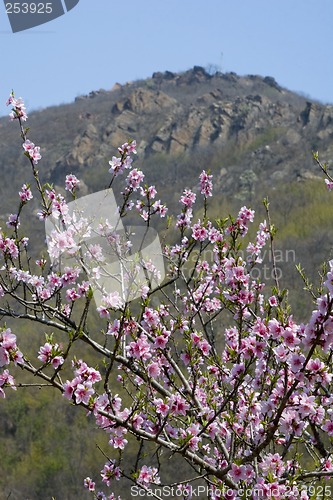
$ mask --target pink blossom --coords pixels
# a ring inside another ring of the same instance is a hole
[[[141,468],[138,479],[138,484],[145,484],[143,485],[147,486],[152,483],[154,484],[158,484],[160,483],[160,479],[158,475],[158,471],[157,468],[153,467],[149,467],[145,465]]]
[[[324,369],[325,367],[324,363],[317,358],[313,359],[310,359],[307,365],[307,370],[314,372],[319,372],[319,371]]]
[[[185,189],[180,199],[181,203],[186,207],[191,208],[195,202],[196,200],[196,194],[191,191],[192,190],[186,189]]]
[[[201,221],[199,219],[198,223],[193,225],[192,232],[192,237],[196,240],[200,241],[204,241],[207,237],[208,236],[208,232],[206,228],[201,225]]]
[[[71,192],[74,192],[80,182],[74,174],[68,174],[70,175],[66,175],[65,185],[65,189]]]
[[[90,259],[95,259],[100,262],[103,262],[105,259],[103,255],[103,251],[101,246],[98,244],[90,244],[88,247],[87,257]]]
[[[332,270],[327,273],[326,278],[327,278],[325,282],[324,281],[324,286],[327,287],[331,295],[333,295],[333,274]]]
[[[246,468],[244,465],[240,465],[240,466],[233,463],[231,467],[230,475],[233,480],[237,483],[240,481],[245,479],[246,477]]]
[[[181,353],[180,358],[184,363],[186,365],[188,365],[190,363],[191,359],[190,354],[186,352],[187,353]]]
[[[48,362],[52,355],[52,344],[51,344],[47,342],[47,343],[44,344],[44,346],[40,347],[38,359],[39,359],[44,363]]]
[[[189,428],[188,426],[187,432],[193,436],[197,436],[199,434],[200,430],[200,424],[197,423],[193,423]]]
[[[198,344],[201,351],[204,356],[208,356],[208,355],[210,351],[211,347],[206,339],[203,339],[203,340],[198,343],[200,344]]]
[[[156,196],[157,192],[155,188],[155,186],[147,186],[144,188],[141,187],[140,190],[142,196],[146,195],[148,199],[154,199]]]
[[[30,150],[32,153],[35,147],[35,144],[29,140],[26,140],[23,144],[22,146],[24,150],[30,153]]]
[[[26,121],[28,117],[26,113],[26,110],[23,99],[21,97],[17,98],[15,98],[13,92],[8,99],[6,103],[7,106],[12,104],[12,111],[9,116],[10,116],[11,120],[18,119],[22,121]]]
[[[313,415],[316,413],[316,407],[315,396],[309,396],[305,394],[299,398],[299,412],[301,416],[301,418],[304,418],[308,416]]]
[[[275,307],[279,304],[278,303],[276,296],[271,296],[269,299],[269,303],[271,307]]]
[[[101,381],[102,377],[100,372],[97,370],[93,368],[88,368],[87,373],[87,380],[93,383],[93,384],[97,382]]]
[[[33,197],[30,187],[26,184],[23,184],[23,185],[19,194],[21,201],[24,202],[30,201]]]
[[[295,333],[291,328],[287,327],[283,332],[282,335],[284,339],[285,343],[288,347],[293,347],[299,344],[300,342],[301,341],[297,338]]]
[[[95,490],[95,483],[88,477],[84,479],[84,487],[90,491],[94,492]]]
[[[64,285],[75,284],[78,277],[81,271],[79,267],[65,267],[64,272],[61,277],[61,281],[62,285]]]
[[[171,401],[170,411],[175,415],[179,415],[186,416],[186,413],[189,409],[190,408],[188,403],[180,396],[176,395],[171,398],[170,403]]]
[[[156,347],[162,349],[164,349],[167,344],[168,340],[168,337],[164,335],[159,335],[159,336],[155,338],[154,345]]]
[[[105,306],[99,306],[97,309],[98,312],[101,318],[109,318],[110,316],[110,314],[108,310]]]
[[[131,342],[126,348],[127,351],[129,356],[132,356],[138,359],[141,358],[144,360],[151,358],[150,345],[147,340],[147,336],[145,334],[141,334],[139,338],[135,341]]]
[[[169,412],[169,408],[168,404],[164,402],[161,398],[157,398],[159,399],[154,399],[154,403],[157,414],[158,413],[165,417],[167,416]]]
[[[153,378],[157,378],[160,374],[161,370],[159,365],[157,362],[153,362],[149,364],[147,369],[148,371],[149,376]]]
[[[64,359],[60,354],[60,348],[58,344],[51,344],[50,342],[46,342],[44,345],[40,347],[38,359],[39,359],[45,364],[49,364],[51,363],[54,369],[56,369],[61,365],[64,363]]]
[[[76,253],[79,249],[79,247],[75,241],[73,237],[73,233],[69,228],[63,231],[59,231],[53,230],[50,235],[48,241],[48,249],[49,253],[52,258],[58,258],[61,254],[66,253],[72,255]]]
[[[142,171],[136,169],[132,169],[128,175],[127,179],[127,183],[129,187],[130,188],[134,191],[135,191],[140,187],[140,183],[144,180],[144,175]]]
[[[329,192],[330,191],[333,189],[333,182],[326,178],[325,181],[326,186]]]
[[[333,466],[332,459],[329,458],[329,459],[324,460],[323,467],[324,470],[329,471],[333,471]]]
[[[121,158],[116,158],[118,157],[113,156],[111,161],[109,161],[110,168],[109,171],[111,173],[115,173],[113,174],[117,175],[123,172],[125,167],[124,168],[124,164],[122,162]]]
[[[3,347],[8,350],[12,350],[16,348],[16,335],[12,333],[11,329],[7,327],[7,329],[0,333],[0,342],[2,346]]]
[[[272,336],[273,339],[277,339],[279,336],[283,334],[284,330],[284,329],[277,319],[274,318],[268,322],[268,328],[269,332]]]
[[[199,443],[201,442],[201,438],[196,436],[194,436],[188,441],[188,445],[191,450],[194,451],[198,450],[199,448]]]
[[[4,253],[9,255],[14,259],[16,259],[17,258],[19,254],[19,250],[14,240],[9,238],[7,238],[3,241],[3,245],[2,248]],[[1,248],[1,240],[0,242],[0,250]]]
[[[74,301],[79,298],[80,298],[81,294],[74,288],[70,289],[69,288],[66,292],[66,299],[69,301]]]
[[[0,373],[0,396],[5,399],[5,393],[3,390],[3,388],[9,387],[13,389],[13,390],[17,390],[16,383],[14,377],[10,374],[8,370],[7,369],[2,372],[4,373]]]
[[[72,397],[74,390],[76,386],[73,386],[71,382],[67,380],[63,385],[64,393],[63,391],[63,396],[68,399],[72,399]]]
[[[51,363],[54,369],[56,369],[64,363],[64,358],[61,356],[56,356],[52,358]]]
[[[159,315],[157,311],[146,307],[143,316],[143,318],[147,326],[156,328],[159,324]]]
[[[322,427],[322,428],[329,436],[333,436],[333,421],[327,419]]]
[[[244,236],[247,234],[248,230],[248,226],[249,222],[253,222],[254,218],[254,210],[249,209],[245,206],[243,206],[240,210],[237,218],[236,221],[237,224],[241,235]]]
[[[166,216],[168,210],[166,206],[162,204],[160,200],[158,200],[154,202],[152,206],[153,212],[154,213],[158,213],[162,219],[163,218]]]
[[[123,304],[123,302],[118,292],[116,291],[109,293],[109,294],[102,297],[102,304],[105,308],[110,309],[114,308],[115,309],[119,309]]]
[[[137,144],[135,140],[132,141],[124,143],[121,147],[118,148],[119,153],[123,154],[122,155],[126,154],[128,155],[132,153],[135,154],[137,154],[136,148]]]
[[[269,453],[263,460],[260,464],[260,468],[263,472],[266,477],[269,473],[273,473],[277,475],[277,477],[281,477],[285,470],[285,468],[282,457],[277,453],[273,454]]]
[[[305,356],[302,354],[295,353],[293,354],[292,354],[288,361],[289,361],[291,369],[294,373],[298,373],[303,366],[305,361]]]
[[[235,364],[232,369],[231,371],[231,375],[233,378],[237,378],[241,376],[244,372],[245,371],[245,367],[244,363],[239,363],[241,364]]]
[[[117,480],[119,480],[121,476],[121,472],[119,467],[115,465],[115,461],[113,460],[104,465],[104,467],[102,471],[101,472],[102,481],[108,486],[112,485],[111,484],[111,480],[114,478]]]
[[[92,387],[92,383],[90,382],[85,382],[84,384],[80,383],[78,384],[74,393],[75,397],[76,403],[79,404],[82,402],[86,404],[90,403],[89,402],[90,397],[94,394],[94,390]]]
[[[16,365],[23,362],[23,355],[18,349],[16,342],[16,336],[12,333],[10,328],[8,328],[0,333],[0,367],[10,363],[11,360]]]
[[[10,214],[6,223],[7,226],[10,227],[19,227],[20,223],[19,218],[16,214]]]
[[[115,449],[118,449],[123,450],[126,446],[128,443],[128,441],[122,436],[114,436],[116,437],[112,437],[109,442]]]
[[[212,191],[213,187],[212,182],[212,178],[213,176],[208,174],[205,170],[203,170],[199,177],[200,181],[200,191],[205,197],[210,196],[212,196]]]
[[[38,162],[42,157],[40,153],[40,147],[37,146],[29,140],[26,140],[22,145],[24,149],[29,155],[29,156],[35,165],[38,163]]]
[[[80,359],[78,360],[72,361],[72,365],[74,369],[75,367],[75,372],[74,372],[76,376],[83,377],[87,376],[88,374],[89,367],[88,366],[85,362]]]
[[[192,209],[187,209],[185,213],[184,212],[180,214],[177,216],[177,220],[176,227],[183,227],[185,228],[190,226],[193,215]]]
[[[9,352],[1,346],[0,347],[0,367],[2,367],[5,365],[9,364],[10,361]]]
[[[282,345],[280,345],[272,350],[274,351],[274,352],[279,361],[286,361],[288,355],[288,351],[286,347]]]

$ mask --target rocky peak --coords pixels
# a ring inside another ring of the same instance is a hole
[[[222,158],[226,150],[230,160],[223,161],[217,177],[223,179],[223,185],[231,187],[242,178],[242,186],[247,185],[250,179],[260,179],[262,170],[270,171],[271,178],[287,178],[299,172],[313,174],[311,150],[318,149],[324,154],[333,156],[333,107],[322,105],[282,88],[271,76],[261,77],[257,75],[239,76],[234,73],[209,72],[203,67],[197,66],[180,74],[167,71],[154,73],[151,78],[122,85],[116,83],[110,91],[100,90],[78,99],[72,104],[52,109],[53,137],[46,136],[49,162],[46,169],[51,180],[56,181],[69,171],[80,175],[98,165],[106,165],[118,146],[130,138],[137,139],[141,162],[157,154],[171,159],[186,155],[199,155],[201,151],[209,151]],[[37,119],[34,132],[42,144],[46,129],[39,129]],[[43,110],[43,118],[46,123],[48,110]],[[11,142],[4,137],[4,144]],[[0,160],[5,170],[4,161]]]
[[[93,96],[103,102],[103,111],[91,113],[87,126],[77,134],[69,151],[58,159],[56,168],[58,172],[70,168],[76,170],[92,166],[97,158],[105,158],[120,144],[131,137],[137,140],[141,158],[147,158],[155,154],[179,155],[206,148],[223,149],[232,144],[240,150],[249,151],[248,164],[258,166],[249,169],[254,173],[251,178],[258,177],[258,170],[266,162],[274,168],[280,169],[283,162],[287,173],[291,146],[298,152],[304,169],[304,151],[307,146],[310,153],[313,144],[326,143],[333,135],[333,108],[309,101],[281,87],[273,77],[252,75],[241,77],[233,73],[208,73],[204,67],[196,66],[178,75],[169,71],[154,73],[149,80],[122,85],[118,84],[109,92]],[[307,163],[310,172],[313,167],[310,154]],[[86,103],[90,103],[92,94]],[[289,175],[281,173],[277,176]]]

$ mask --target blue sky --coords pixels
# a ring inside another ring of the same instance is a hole
[[[33,29],[13,34],[5,11],[4,3],[0,2],[0,116],[7,113],[4,103],[11,89],[15,90],[16,95],[24,97],[29,110],[73,101],[75,97],[101,88],[110,89],[116,81],[121,83],[151,76],[154,71],[181,71],[197,65],[206,66],[213,63],[225,72],[233,71],[240,75],[255,74],[274,77],[280,85],[298,91],[326,103],[333,103],[333,0],[80,0],[77,6],[65,15],[53,21]]]

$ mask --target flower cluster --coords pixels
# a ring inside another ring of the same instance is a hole
[[[11,329],[7,328],[0,333],[0,367],[9,364],[12,360],[15,364],[23,362],[23,354],[19,350],[16,343],[16,335],[12,333]]]
[[[89,367],[86,363],[81,360],[78,360],[72,363],[74,370],[75,378],[70,381],[68,380],[64,383],[63,388],[64,391],[63,394],[67,399],[71,399],[74,397],[76,404],[84,403],[84,404],[88,405],[91,399],[95,392],[93,385],[101,380],[101,375],[99,371],[93,368]]]
[[[189,189],[185,189],[180,199],[180,203],[183,205],[183,209],[181,213],[177,217],[177,222],[176,227],[185,229],[190,226],[191,221],[193,217],[193,207],[196,201],[196,194]]]
[[[137,480],[139,485],[140,484],[141,484],[147,487],[152,484],[160,484],[160,479],[158,475],[158,469],[154,467],[149,467],[145,465],[141,468],[141,469]]]
[[[11,389],[17,390],[15,383],[14,377],[11,375],[7,369],[6,369],[1,373],[0,374],[0,397],[5,399],[5,395],[4,388],[9,387],[13,388]]]
[[[258,232],[257,232],[255,244],[249,243],[247,247],[247,251],[256,263],[262,263],[261,251],[270,237],[270,233],[266,219],[264,222],[260,223]]]
[[[98,307],[97,310],[101,317],[104,317],[109,318],[110,316],[110,310],[114,309],[118,309],[122,307],[123,303],[123,301],[117,291],[115,291],[103,296],[101,300],[101,306]]]
[[[22,98],[15,98],[13,91],[6,102],[7,106],[11,105],[12,107],[12,111],[9,116],[10,116],[11,120],[18,119],[23,120],[21,121],[26,121],[28,117],[26,113],[26,110],[24,102]]]
[[[10,214],[6,223],[7,227],[11,228],[11,227],[15,228],[19,227],[20,223],[20,222],[19,218],[17,214]]]
[[[39,161],[42,157],[40,153],[40,147],[35,145],[34,143],[27,139],[23,144],[22,146],[25,151],[31,159],[33,161],[34,165],[37,165]]]
[[[240,210],[236,220],[236,224],[239,229],[242,236],[246,236],[244,235],[247,234],[248,228],[248,224],[254,220],[254,210],[249,209],[245,206],[243,206]]]
[[[61,349],[58,343],[45,342],[44,346],[40,347],[38,359],[39,359],[46,365],[51,364],[54,369],[56,369],[65,362],[63,357]]]
[[[203,170],[199,177],[200,181],[200,191],[205,197],[212,196],[212,188],[213,190],[212,178],[213,176],[209,174],[204,170]]]
[[[129,191],[136,191],[139,189],[140,185],[144,178],[144,175],[142,171],[135,168],[130,171],[128,175],[126,180],[128,187]]]
[[[23,363],[24,360],[22,352],[18,348],[16,342],[16,335],[13,334],[10,328],[6,328],[0,332],[0,367],[8,365],[12,362],[16,365],[19,363]],[[10,387],[16,391],[15,381],[14,379],[7,369],[0,373],[0,397],[5,398],[4,387]]]
[[[125,169],[130,169],[133,160],[130,155],[132,154],[136,154],[136,141],[132,141],[131,143],[124,143],[118,150],[122,157],[117,157],[113,156],[111,161],[109,161],[110,168],[108,172],[113,173],[114,177],[118,176],[118,175],[123,173]]]
[[[153,202],[152,201],[156,196],[157,192],[154,186],[145,186],[144,189],[141,185],[140,189],[140,193],[142,197],[146,198],[146,200],[142,199],[137,201],[135,206],[138,212],[144,221],[148,222],[153,215],[158,214],[163,219],[166,215],[168,210],[166,205],[162,204],[160,199]]]
[[[31,190],[29,185],[25,184],[24,183],[20,191],[19,192],[20,200],[24,203],[31,200],[33,197]]]
[[[65,184],[65,189],[71,192],[72,193],[75,191],[78,186],[80,182],[74,174],[68,174],[70,175],[66,175]]]
[[[105,464],[103,469],[101,472],[102,481],[108,486],[110,486],[113,479],[119,480],[121,476],[121,471],[120,467],[116,465],[116,460],[112,460]]]

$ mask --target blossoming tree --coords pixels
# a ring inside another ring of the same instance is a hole
[[[74,406],[81,406],[96,422],[101,431],[108,434],[110,449],[104,452],[107,460],[100,473],[108,492],[97,491],[95,478],[84,478],[84,485],[96,499],[116,499],[117,480],[131,481],[134,493],[160,498],[173,488],[176,496],[187,499],[195,496],[194,484],[200,484],[202,496],[209,499],[266,498],[306,499],[331,496],[329,479],[333,474],[332,354],[333,350],[333,261],[321,293],[314,296],[314,310],[306,324],[297,324],[284,305],[284,295],[277,278],[272,292],[250,274],[254,266],[260,266],[262,247],[273,244],[274,232],[266,201],[267,219],[260,224],[254,241],[246,245],[246,254],[240,252],[240,245],[254,219],[254,211],[243,206],[235,219],[208,220],[207,209],[213,189],[212,175],[203,170],[196,190],[185,189],[180,199],[180,213],[173,223],[178,242],[163,247],[166,277],[156,285],[158,271],[149,260],[135,262],[134,270],[125,267],[127,281],[134,281],[138,266],[149,271],[149,279],[136,283],[135,300],[114,289],[106,290],[100,278],[105,268],[105,247],[98,242],[88,243],[93,231],[84,215],[72,212],[69,205],[75,200],[79,181],[73,173],[66,176],[65,187],[71,197],[69,202],[52,187],[40,182],[37,165],[41,159],[40,148],[28,139],[24,123],[27,117],[23,101],[12,94],[7,103],[12,106],[11,118],[19,123],[24,153],[30,163],[34,186],[27,179],[20,190],[18,209],[8,217],[7,227],[0,230],[0,313],[2,317],[33,321],[57,332],[57,336],[48,336],[33,359],[21,351],[15,328],[2,327],[0,334],[0,396],[4,398],[8,389],[17,390],[18,384],[11,373],[11,366],[16,365],[55,389]],[[165,218],[167,207],[158,199],[155,187],[144,184],[144,173],[131,165],[136,143],[128,141],[119,148],[119,155],[110,161],[110,189],[116,177],[124,176],[122,202],[118,210],[120,222],[126,214],[135,212],[148,229],[154,218]],[[49,258],[41,257],[32,265],[29,256],[29,239],[20,225],[21,214],[34,196],[39,198],[41,224],[52,218],[57,222],[48,237]],[[107,219],[99,221],[94,231],[104,238],[118,257],[127,255],[132,244],[129,235],[122,242],[116,228]],[[160,459],[163,453],[179,456],[190,465],[191,475],[166,484]],[[82,342],[100,357],[100,366],[94,367],[72,355],[73,345]],[[101,317],[98,336],[89,331],[88,319],[94,308]],[[137,446],[137,463],[129,468],[126,459],[126,449]],[[146,443],[153,456],[147,458],[144,452]],[[332,179],[327,176],[329,189]]]

